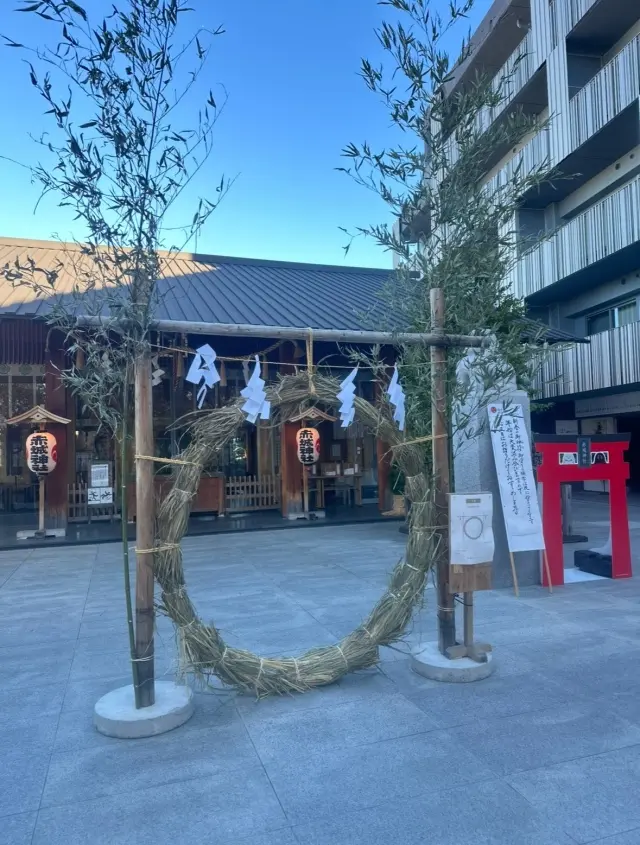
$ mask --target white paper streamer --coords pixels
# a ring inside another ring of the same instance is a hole
[[[209,344],[205,344],[197,349],[185,380],[198,386],[202,382],[203,382],[198,391],[197,396],[197,407],[200,409],[203,405],[207,390],[220,381],[220,377],[215,366],[216,354]]]
[[[394,407],[393,419],[397,422],[399,430],[404,432],[405,422],[405,395],[402,387],[399,381],[399,374],[396,364],[391,381],[387,390],[387,394],[390,402]]]
[[[355,414],[354,400],[356,387],[354,383],[358,370],[357,366],[350,373],[340,384],[340,390],[336,397],[341,404],[339,411],[341,422],[341,427],[346,428],[353,422]]]
[[[152,380],[152,387],[159,385],[165,372],[159,365],[159,356],[155,355],[152,359],[152,372],[151,376]]]
[[[264,420],[269,419],[270,413],[270,402],[266,400],[265,386],[265,382],[261,377],[259,356],[255,355],[255,368],[245,388],[240,393],[246,400],[242,407],[242,411],[246,414],[248,421],[254,424],[259,417]]]

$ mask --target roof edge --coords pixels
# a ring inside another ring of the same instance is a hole
[[[388,269],[359,266],[322,264],[253,258],[246,258],[239,256],[225,256],[202,253],[182,252],[172,252],[168,250],[158,250],[159,255],[174,260],[182,260],[191,261],[203,264],[235,264],[267,267],[296,268],[324,271],[337,271],[349,273],[374,273],[383,276],[389,276],[394,272],[392,266]],[[59,250],[63,249],[72,250],[78,250],[81,244],[73,242],[5,237],[0,236],[0,248],[4,246]]]

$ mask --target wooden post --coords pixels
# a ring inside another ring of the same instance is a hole
[[[44,537],[46,536],[45,521],[45,480],[44,476],[40,476],[39,481],[39,524],[38,531],[36,536]]]
[[[303,475],[303,497],[304,513],[307,518],[309,518],[309,471],[308,467],[304,466],[302,467]]]
[[[58,464],[55,470],[49,474],[44,492],[46,496],[47,514],[51,527],[66,528],[68,515],[68,489],[70,453],[68,443],[73,440],[73,430],[69,430],[69,425],[51,424],[47,428],[55,436],[57,443]],[[64,334],[56,330],[51,332],[45,357],[45,406],[47,410],[65,418],[70,418],[71,398],[63,383],[62,374],[69,366],[64,349]],[[71,468],[75,479],[75,464]]]
[[[136,497],[136,544],[137,556],[136,579],[136,657],[138,669],[138,685],[135,691],[137,709],[155,704],[154,672],[154,593],[153,554],[146,551],[154,547],[154,474],[152,461],[143,459],[138,456],[154,456],[150,350],[146,349],[138,353],[134,366],[135,396]]]
[[[572,537],[573,533],[572,506],[572,488],[570,484],[561,484],[561,502],[562,514],[563,536],[566,538]]]
[[[300,426],[296,423],[285,422],[280,425],[280,463],[281,485],[281,509],[283,517],[303,513],[303,484],[301,466],[297,456],[297,443],[296,436]],[[295,350],[292,344],[282,344],[279,349],[280,362],[280,372],[284,375],[296,372],[297,368],[294,362]]]
[[[474,648],[474,593],[469,591],[463,593],[464,605],[464,620],[463,624],[464,630],[464,644],[467,650]]]
[[[434,484],[435,524],[438,528],[437,566],[439,651],[446,656],[448,649],[456,646],[454,597],[449,591],[449,515],[450,475],[447,409],[447,355],[445,347],[431,346],[432,432],[433,436],[432,447]],[[444,321],[445,307],[443,290],[433,288],[430,292],[431,318],[431,329],[434,334],[444,334]]]

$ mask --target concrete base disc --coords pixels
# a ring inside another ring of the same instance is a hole
[[[484,663],[478,663],[468,658],[463,658],[451,660],[440,653],[437,643],[428,643],[413,650],[411,657],[411,668],[417,673],[431,680],[453,683],[466,683],[483,679],[491,675],[495,667],[495,663],[491,652],[488,653],[488,661]]]
[[[193,714],[193,698],[191,688],[166,681],[156,681],[155,686],[155,705],[136,710],[133,685],[120,688],[108,693],[97,702],[94,709],[94,724],[99,732],[110,737],[129,739],[147,737],[164,733],[174,729],[185,723]]]

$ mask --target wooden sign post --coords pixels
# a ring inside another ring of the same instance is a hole
[[[492,648],[489,644],[474,642],[474,591],[491,589],[491,566],[494,554],[493,521],[493,506],[491,494],[455,494],[450,496],[450,550],[451,560],[449,590],[453,594],[463,594],[464,643],[447,648],[447,656],[454,659],[466,657],[480,663],[486,663]]]

